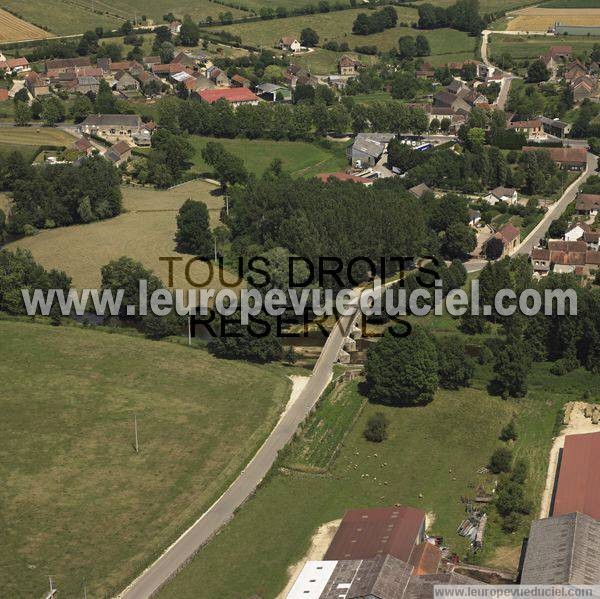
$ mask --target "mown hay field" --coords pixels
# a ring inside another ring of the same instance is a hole
[[[0,8],[0,42],[11,42],[25,40],[42,39],[52,36],[48,32],[26,21],[19,18],[7,11]]]
[[[44,145],[65,146],[71,145],[77,138],[60,129],[48,127],[34,126],[29,127],[0,127],[0,151],[4,145],[13,146],[40,146]]]
[[[2,528],[0,582],[3,598],[42,597],[48,588],[47,574],[51,573],[62,597],[82,597],[85,583],[88,597],[113,597],[120,591],[192,523],[234,479],[269,433],[289,396],[290,384],[282,368],[216,359],[206,351],[99,330],[9,321],[0,321],[0,371],[4,390],[0,397],[0,437]],[[139,454],[134,451],[134,414],[138,421]]]
[[[512,31],[546,31],[558,21],[565,25],[576,26],[600,26],[600,8],[567,8],[563,9],[555,8],[544,8],[535,6],[522,9],[512,13],[513,18],[510,19],[507,24],[507,30]]]
[[[217,224],[219,211],[223,203],[222,195],[215,195],[216,186],[203,181],[192,181],[169,190],[159,191],[149,188],[123,188],[125,213],[112,219],[86,224],[41,231],[36,235],[22,238],[9,244],[7,248],[12,250],[18,247],[28,248],[40,263],[47,268],[56,268],[66,271],[73,279],[73,286],[77,288],[98,288],[101,279],[100,270],[103,265],[122,256],[128,256],[139,261],[152,270],[167,286],[168,282],[168,263],[159,259],[176,256],[185,258],[174,267],[174,288],[189,289],[190,285],[186,279],[183,265],[191,257],[175,251],[176,216],[179,208],[187,198],[204,201],[210,209],[213,225]],[[208,267],[196,262],[190,271],[190,277],[202,283],[208,275]],[[207,286],[217,289],[223,286],[216,280]],[[233,281],[233,275],[226,280]]]
[[[53,34],[62,35],[80,34],[87,30],[100,26],[107,30],[112,30],[118,28],[124,20],[113,15],[106,13],[107,8],[101,7],[96,8],[100,12],[92,12],[90,3],[79,0],[0,0],[0,7],[8,9],[16,14],[33,26],[44,34],[36,37],[48,37]],[[51,33],[37,28],[39,27],[47,28]],[[31,39],[32,36],[13,39]]]

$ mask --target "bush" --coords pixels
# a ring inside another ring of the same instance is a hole
[[[515,425],[514,418],[502,429],[500,436],[500,440],[505,441],[516,440],[517,436],[517,433]]]
[[[387,439],[389,422],[388,418],[381,412],[377,412],[369,418],[363,434],[368,441],[379,443]]]
[[[517,531],[521,523],[522,519],[520,514],[513,512],[503,518],[502,524],[502,528],[504,532],[508,533],[512,533]]]
[[[489,468],[493,474],[497,474],[510,471],[512,462],[512,453],[510,449],[502,447],[496,450],[491,456],[489,464]]]

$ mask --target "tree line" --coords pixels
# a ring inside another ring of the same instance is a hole
[[[398,17],[396,10],[391,6],[386,6],[381,9],[375,11],[370,14],[364,13],[359,13],[353,23],[352,32],[357,35],[368,35],[381,32],[387,29],[393,28],[397,25]]]
[[[479,9],[478,0],[458,0],[456,3],[447,7],[437,6],[428,3],[419,6],[418,11],[418,27],[422,29],[435,29],[448,27],[469,33],[471,35],[479,35],[484,27],[484,22],[479,13]]]
[[[261,103],[255,106],[243,105],[234,110],[228,102],[221,100],[211,104],[190,100],[183,100],[172,97],[162,99],[158,107],[158,125],[174,133],[184,132],[200,135],[230,138],[241,136],[251,139],[264,138],[272,139],[309,140],[328,133],[341,134],[351,131],[410,132],[421,133],[427,130],[427,116],[422,109],[410,107],[399,102],[381,102],[368,105],[354,104],[352,100],[334,103],[330,106],[319,99],[329,97],[310,88],[309,98],[292,105],[281,103]],[[305,90],[301,87],[296,94],[304,94]]]

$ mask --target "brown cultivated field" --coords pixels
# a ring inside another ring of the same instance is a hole
[[[122,256],[128,256],[143,263],[168,285],[168,263],[158,259],[162,257],[183,256],[175,251],[176,214],[182,203],[189,198],[205,202],[211,212],[211,224],[218,225],[218,213],[223,203],[222,196],[212,194],[218,188],[203,181],[192,181],[170,190],[158,191],[148,188],[123,187],[125,213],[113,219],[87,224],[42,231],[34,236],[22,238],[8,245],[6,249],[28,248],[36,259],[45,267],[62,269],[70,275],[76,288],[97,288],[100,282],[100,270],[103,265]],[[189,289],[182,265],[174,268],[174,288]],[[206,280],[207,266],[196,262],[190,271],[190,277],[199,282]],[[214,288],[220,288],[219,282],[215,281]],[[228,277],[226,281],[232,281],[234,277]]]
[[[41,39],[51,37],[50,33],[13,15],[5,10],[0,9],[0,42],[9,42],[34,39]]]
[[[574,9],[565,9],[532,7],[528,7],[511,13],[512,18],[507,25],[507,30],[514,31],[546,31],[558,21],[564,24],[574,26],[600,26],[600,9],[596,8]]]

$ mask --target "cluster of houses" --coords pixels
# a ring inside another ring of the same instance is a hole
[[[596,99],[599,97],[600,93],[598,82],[598,75],[600,72],[600,66],[597,62],[593,61],[587,66],[578,60],[570,60],[573,53],[572,46],[568,45],[559,45],[550,47],[546,54],[539,58],[553,74],[553,77],[558,77],[560,72],[563,78],[568,84],[573,94],[573,99],[576,104],[581,103],[585,98]]]
[[[596,217],[600,211],[600,194],[583,194],[579,193],[576,200],[576,216],[568,228],[563,239],[550,239],[545,247],[533,248],[531,255],[532,265],[538,276],[544,276],[550,272],[563,273],[573,273],[579,276],[588,277],[600,269],[600,230],[594,225]]]

